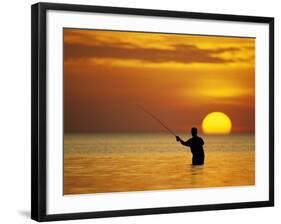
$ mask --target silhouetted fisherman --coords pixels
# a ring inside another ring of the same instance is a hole
[[[204,143],[203,139],[197,136],[197,128],[193,127],[191,130],[192,138],[186,141],[184,141],[178,136],[176,136],[176,140],[181,142],[182,145],[190,147],[193,156],[192,160],[192,164],[195,165],[203,165],[204,163],[204,159],[205,157],[203,147]]]

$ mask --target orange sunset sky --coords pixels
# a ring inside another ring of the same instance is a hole
[[[165,34],[134,32],[101,31],[96,30],[64,29],[64,129],[66,133],[119,133],[142,132],[161,132],[166,130],[140,109],[137,104],[141,105],[153,113],[175,132],[189,131],[192,126],[196,126],[201,132],[201,124],[204,117],[214,111],[219,111],[228,115],[232,121],[232,133],[254,132],[255,114],[255,38],[247,38]]]

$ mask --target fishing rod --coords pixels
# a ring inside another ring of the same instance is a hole
[[[142,110],[153,118],[154,118],[154,120],[158,121],[167,131],[168,129],[168,132],[175,136],[177,135],[169,128],[159,119],[153,114],[144,108],[142,106],[138,105]]]

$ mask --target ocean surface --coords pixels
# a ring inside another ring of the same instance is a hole
[[[154,190],[215,187],[238,186],[255,185],[255,141],[254,135],[249,134],[218,136],[201,136],[205,142],[204,148],[205,152],[205,164],[202,166],[192,166],[192,155],[189,148],[179,144],[171,134],[159,134],[64,134],[64,194],[82,194]],[[180,134],[181,138],[186,140],[190,137],[185,134]]]

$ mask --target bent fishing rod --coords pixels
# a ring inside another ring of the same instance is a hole
[[[176,134],[169,128],[159,119],[153,114],[141,106],[139,105],[137,105],[140,109],[149,115],[155,120],[159,123],[170,133],[176,137]]]

